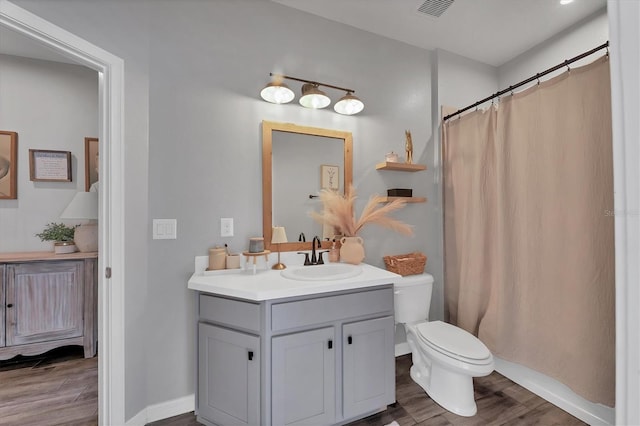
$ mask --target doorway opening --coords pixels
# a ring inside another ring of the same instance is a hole
[[[100,154],[101,186],[99,196],[99,229],[98,296],[98,340],[100,344],[100,356],[98,362],[98,411],[100,424],[125,424],[124,383],[124,263],[125,256],[124,233],[124,160],[123,155],[124,130],[123,125],[124,103],[124,60],[5,0],[0,0],[0,26],[10,29],[86,67],[99,72],[99,112],[98,137],[100,141]]]

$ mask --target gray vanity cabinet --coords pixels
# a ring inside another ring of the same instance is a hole
[[[387,405],[395,402],[395,375],[393,305],[393,285],[387,284],[357,289],[259,301],[253,301],[203,293],[199,293],[198,330],[197,419],[205,425],[322,425],[343,424],[385,409]]]
[[[334,346],[335,334],[333,326],[321,329],[274,337],[272,341],[272,425],[279,425],[314,424],[321,425],[329,425],[335,423],[335,400],[336,350]]]
[[[260,342],[258,337],[248,334],[206,324],[200,322],[198,331],[199,347],[199,369],[201,376],[198,393],[198,404],[201,415],[216,424],[251,425],[258,425],[260,417],[259,403],[260,389]]]
[[[395,368],[387,361],[394,358],[394,318],[389,316],[376,319],[345,324],[343,328],[343,367],[344,417],[349,418],[364,412],[370,411],[387,404],[387,401],[394,400]]]

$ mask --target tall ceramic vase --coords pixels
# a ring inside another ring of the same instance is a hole
[[[344,237],[340,240],[341,242],[340,255],[341,260],[347,263],[354,264],[356,265],[361,263],[365,256],[365,254],[362,237]]]

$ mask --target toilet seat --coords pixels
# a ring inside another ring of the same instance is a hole
[[[493,361],[491,353],[485,345],[473,335],[462,329],[447,323],[440,321],[434,321],[418,324],[416,327],[417,335],[421,342],[428,346],[432,349],[444,355],[466,363],[477,365],[483,365],[491,363]]]

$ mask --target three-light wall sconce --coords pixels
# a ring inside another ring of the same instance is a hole
[[[346,94],[335,103],[334,110],[338,113],[345,115],[353,115],[359,113],[364,109],[364,105],[362,101],[354,95],[355,91],[351,89],[336,86],[324,83],[302,79],[285,75],[270,73],[272,81],[266,85],[260,94],[265,101],[278,104],[282,104],[291,102],[295,96],[294,92],[283,82],[284,78],[304,83],[301,89],[302,95],[298,101],[303,107],[315,109],[319,109],[327,107],[331,103],[331,99],[318,87],[322,86],[346,92]]]

